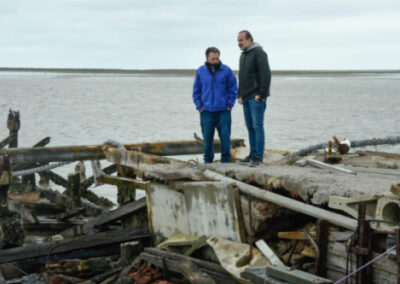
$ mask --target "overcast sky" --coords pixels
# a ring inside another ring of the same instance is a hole
[[[353,1],[333,0],[272,0],[256,1],[252,0],[216,1],[120,0],[62,0],[40,1],[0,0],[0,67],[112,68],[139,69],[196,68],[204,62],[204,51],[209,45],[220,48],[222,61],[237,70],[240,52],[237,46],[236,37],[239,30],[248,29],[268,53],[271,69],[400,69],[400,1],[372,0]]]

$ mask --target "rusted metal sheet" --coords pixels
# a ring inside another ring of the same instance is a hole
[[[219,182],[189,182],[182,185],[182,191],[179,191],[165,185],[152,183],[146,192],[147,196],[149,220],[151,231],[161,238],[168,238],[177,234],[194,235],[218,236],[222,238],[238,241],[242,241],[243,232],[244,228],[238,224],[238,211],[235,192],[237,189],[229,183]]]

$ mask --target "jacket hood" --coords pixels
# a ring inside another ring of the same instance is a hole
[[[249,48],[244,51],[244,52],[248,52],[254,49],[258,48],[262,48],[262,46],[258,43],[257,42],[253,42],[253,43]]]

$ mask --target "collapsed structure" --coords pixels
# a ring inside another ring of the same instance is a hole
[[[45,147],[51,139],[47,138],[30,148],[18,148],[19,113],[11,111],[8,120],[9,136],[0,143],[0,148],[10,145],[8,149],[0,149],[0,280],[6,283],[135,283],[164,283],[182,281],[187,283],[330,283],[348,280],[352,283],[399,283],[400,255],[400,204],[399,171],[400,155],[380,152],[360,151],[343,154],[331,152],[313,152],[304,157],[282,150],[266,150],[265,165],[253,168],[236,163],[203,165],[193,161],[183,161],[166,157],[202,153],[202,141],[179,141],[120,145],[110,141],[104,145]],[[110,184],[118,187],[118,208],[108,200],[95,194],[93,185]],[[74,173],[65,178],[53,172],[52,168],[77,161]],[[245,150],[243,140],[233,139],[232,152],[238,158]],[[90,161],[95,175],[86,178],[84,161]],[[53,183],[66,189],[63,193],[50,188]],[[145,190],[145,198],[137,198],[137,189]],[[100,160],[107,160],[111,165],[101,168]],[[216,152],[220,144],[216,141]]]

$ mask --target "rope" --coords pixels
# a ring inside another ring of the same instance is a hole
[[[72,163],[70,162],[56,162],[47,165],[35,168],[33,168],[25,170],[17,171],[12,173],[13,176],[20,176],[33,174],[51,170],[52,169],[65,165]]]
[[[334,284],[337,284],[342,282],[348,279],[352,276],[365,268],[373,263],[377,261],[389,253],[397,247],[395,246],[393,246],[383,253],[384,254],[379,255],[373,259],[362,266],[358,268],[354,271],[340,279],[335,282]]]
[[[351,141],[351,146],[354,147],[377,146],[380,145],[392,145],[399,144],[400,142],[400,136],[395,137],[391,136],[390,137],[382,138],[374,138],[370,139],[360,140]],[[328,147],[328,143],[318,143],[320,144],[313,145],[299,150],[287,156],[287,158],[292,158],[298,156],[305,156],[309,154],[318,150],[327,148]]]

